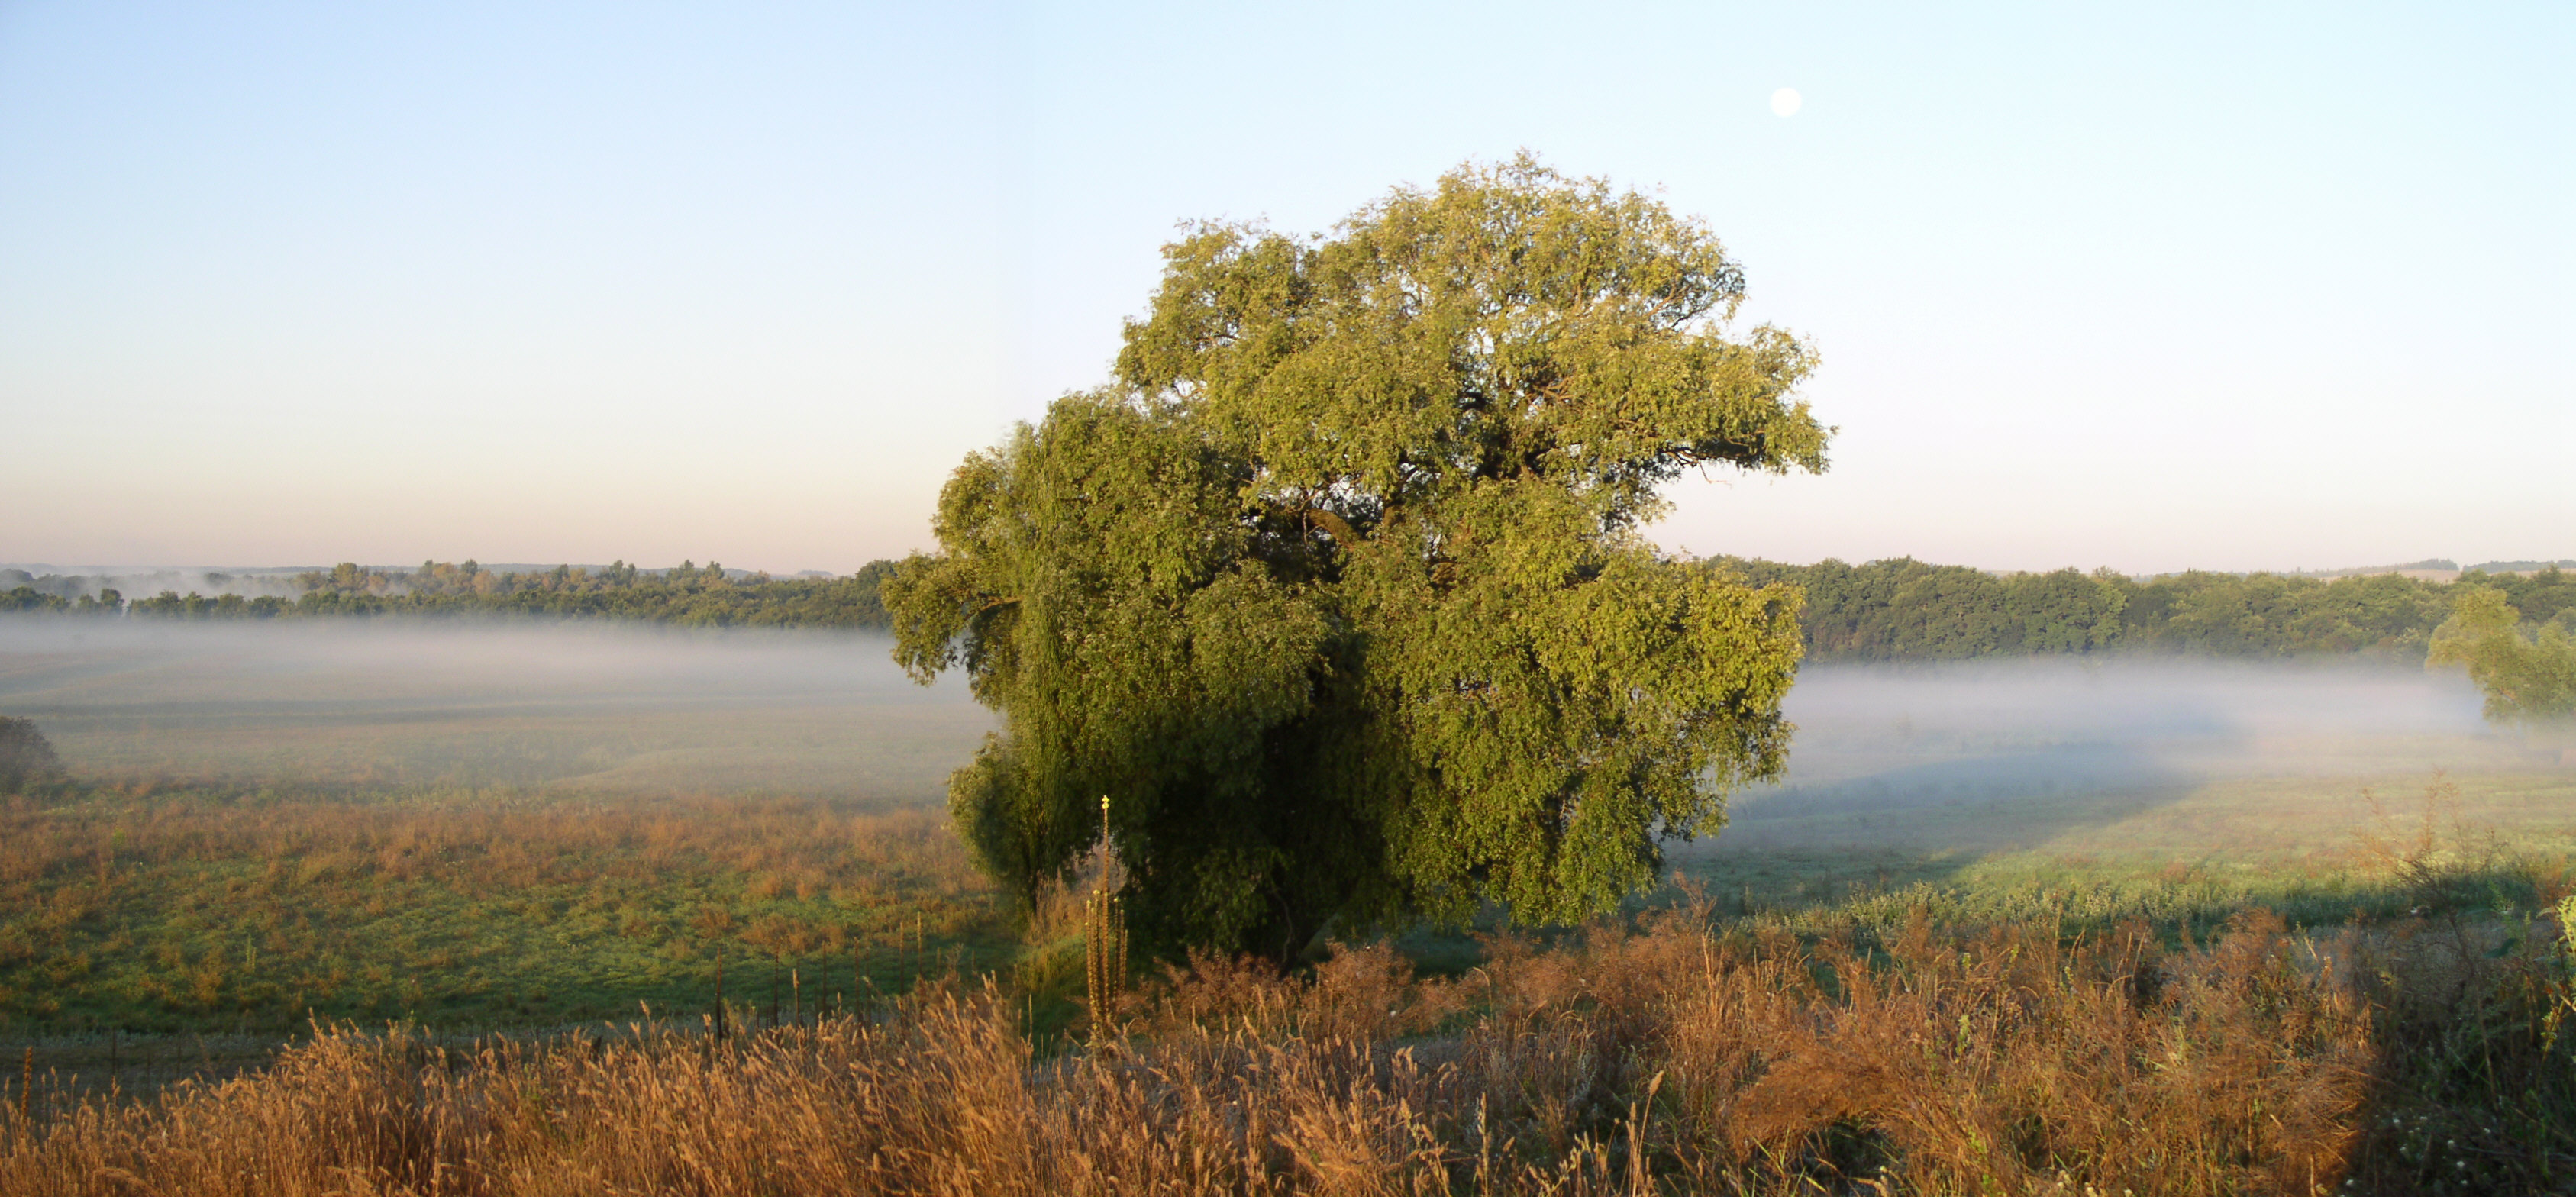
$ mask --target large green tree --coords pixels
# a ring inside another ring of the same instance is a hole
[[[1653,200],[1521,161],[1456,170],[1428,192],[1401,188],[1321,237],[1292,237],[1245,225],[1199,225],[1171,246],[1148,315],[1127,324],[1112,386],[1058,400],[1043,422],[966,461],[943,491],[934,526],[941,552],[908,559],[884,588],[902,662],[919,680],[958,667],[1005,726],[950,783],[955,822],[989,869],[1030,896],[1096,841],[1103,794],[1137,930],[1147,942],[1296,955],[1326,926],[1463,915],[1488,898],[1533,921],[1571,920],[1655,880],[1663,838],[1714,831],[1730,790],[1781,770],[1789,729],[1779,710],[1800,652],[1795,589],[1667,566],[1637,529],[1664,509],[1661,487],[1693,469],[1822,470],[1828,433],[1793,392],[1815,363],[1805,345],[1769,326],[1731,333],[1744,278],[1708,229]]]

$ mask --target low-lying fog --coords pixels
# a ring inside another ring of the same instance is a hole
[[[0,714],[33,718],[74,772],[96,780],[211,779],[246,785],[517,786],[637,793],[748,791],[932,803],[993,722],[953,676],[916,688],[891,663],[884,637],[808,631],[710,631],[593,624],[447,625],[356,623],[230,625],[31,618],[0,621]],[[1736,796],[1723,846],[2070,847],[2100,852],[2182,838],[2291,847],[2343,834],[2367,812],[2363,789],[2410,802],[2440,770],[2502,828],[2576,826],[2576,762],[2481,723],[2478,693],[2459,675],[2353,662],[2261,664],[2132,659],[1895,667],[1809,666],[1787,702],[1798,728],[1787,782]]]
[[[2379,798],[2392,816],[2420,817],[2424,790],[2445,778],[2460,789],[2463,810],[2500,830],[2576,827],[2576,771],[2557,749],[2486,725],[2477,690],[2459,673],[2354,661],[2264,663],[2117,658],[2091,661],[2052,659],[1929,666],[1811,666],[1803,671],[1785,706],[1798,728],[1786,781],[1737,796],[1726,847],[1823,846],[2002,849],[2052,846],[2089,853],[2193,847],[2296,851],[2331,848],[2372,819],[2370,797]]]
[[[1785,706],[1798,728],[1791,783],[1812,790],[1869,778],[1886,787],[1967,777],[2073,780],[2113,775],[2298,772],[2511,764],[2520,755],[2481,721],[2479,694],[2462,674],[2383,665],[2142,660],[2041,660],[1934,666],[1812,666],[1803,670]]]
[[[450,625],[343,623],[232,625],[38,618],[0,621],[0,714],[33,719],[75,774],[104,780],[216,779],[239,784],[541,786],[636,792],[764,792],[936,801],[948,771],[969,755],[993,722],[953,676],[928,689],[913,685],[890,661],[886,637],[814,631],[690,630],[595,624]]]

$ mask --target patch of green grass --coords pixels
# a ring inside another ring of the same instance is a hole
[[[2272,909],[2295,927],[2317,927],[2406,917],[2431,905],[2447,911],[2531,912],[2576,878],[2576,774],[2560,771],[2449,776],[2430,772],[2369,776],[2255,776],[2160,787],[2105,787],[1962,803],[1844,803],[1821,811],[1756,806],[1712,844],[1684,846],[1671,857],[1675,876],[1704,890],[1719,914],[1767,917],[1810,928],[1840,921],[1892,922],[1919,905],[1937,922],[1969,924],[2056,918],[2073,934],[2140,918],[2170,934],[2206,931],[2253,907]],[[2432,892],[2419,883],[2434,874],[2446,879]]]
[[[67,806],[10,808],[0,829],[0,886],[12,912],[0,930],[0,1033],[51,1034],[89,1030],[292,1029],[310,1018],[413,1020],[444,1026],[537,1025],[635,1015],[643,1002],[665,1015],[712,1009],[721,958],[727,1000],[766,1011],[771,1001],[824,1003],[906,988],[924,974],[1003,967],[1019,949],[1015,922],[927,812],[762,798],[597,802],[496,793],[435,793],[360,802],[168,790],[143,799],[99,792]]]
[[[292,1031],[308,1019],[414,1020],[445,1028],[539,1026],[655,1013],[690,1017],[714,1008],[720,956],[727,1000],[765,1015],[770,1005],[827,1004],[905,990],[926,974],[994,972],[1022,998],[1033,1028],[1063,1031],[1079,1021],[1081,941],[1064,911],[1021,920],[926,808],[809,797],[675,798],[488,789],[385,793],[94,786],[72,803],[0,809],[0,1035],[66,1035],[96,1031]],[[1677,850],[1672,872],[1721,918],[1762,922],[1807,934],[1904,923],[1916,910],[1951,926],[2049,921],[2075,936],[2142,919],[2169,939],[2198,939],[2258,906],[2303,929],[2388,921],[2425,911],[2526,914],[2567,889],[2576,870],[2576,841],[2563,820],[2547,835],[2546,810],[2569,801],[2565,777],[2479,776],[2433,795],[2367,801],[2348,779],[2254,779],[2143,801],[2080,791],[1964,808],[1895,836],[1831,815],[1746,819],[1715,842]],[[1427,973],[1460,974],[1482,960],[1472,936],[1415,929],[1397,943]],[[2433,889],[2399,877],[2408,854],[2439,867]],[[2036,847],[1998,842],[2008,828],[2041,829]],[[2124,800],[2129,814],[2087,824],[2084,812]],[[1644,903],[1692,900],[1671,888]]]

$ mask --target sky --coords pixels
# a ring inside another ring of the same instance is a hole
[[[1749,276],[1742,326],[1772,322],[1812,341],[1824,365],[1803,393],[1839,432],[1825,475],[1683,481],[1654,537],[1671,550],[1804,561],[1902,556],[1990,568],[2275,569],[2576,556],[2576,70],[2576,9],[2565,5],[1207,5],[99,4],[0,0],[0,561],[76,565],[625,561],[841,571],[920,547],[947,471],[1064,392],[1099,383],[1179,221],[1223,217],[1317,232],[1395,188],[1528,149],[1559,169],[1636,188],[1710,224]]]

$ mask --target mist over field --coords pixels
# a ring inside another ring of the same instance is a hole
[[[511,1197],[1172,1193],[1625,1197],[1945,1194],[2371,1197],[2576,1191],[2576,555],[2564,219],[2576,28],[2543,3],[2129,15],[2052,6],[1635,5],[1573,23],[1542,7],[1371,11],[1365,24],[1130,6],[278,6],[0,6],[0,490],[0,867],[0,1197],[396,1192]],[[1295,65],[1296,86],[1245,86],[1244,45]],[[1615,87],[1493,87],[1617,62]]]
[[[2479,694],[2463,675],[2381,664],[2262,663],[2151,659],[2079,660],[2051,659],[1915,666],[1816,665],[1802,669],[1785,709],[1800,728],[1792,782],[1833,783],[1900,762],[1938,774],[1935,764],[1964,758],[1989,762],[1984,772],[2109,777],[2130,773],[2312,772],[2370,765],[2423,767],[2509,760],[2513,756],[2479,718]]]
[[[2458,672],[2353,660],[2259,662],[2129,657],[2086,660],[2060,658],[1909,666],[1813,665],[1802,670],[1784,708],[1798,728],[1785,781],[1738,796],[1723,848],[1850,846],[1986,850],[2048,848],[2085,854],[2166,851],[2253,854],[2342,849],[2371,816],[2371,799],[2413,813],[2425,788],[2447,779],[2500,826],[2565,835],[2564,804],[2576,787],[2562,747],[2487,725],[2476,688]]]
[[[885,637],[837,632],[681,629],[602,624],[218,624],[0,619],[0,713],[35,720],[76,776],[107,783],[398,789],[500,787],[595,794],[771,794],[903,805],[940,803],[946,776],[996,724],[953,674],[923,689],[892,665]],[[2364,792],[2406,804],[2439,776],[2462,786],[2481,817],[2538,834],[2564,834],[2555,815],[2576,779],[2559,748],[2486,726],[2475,689],[2459,674],[2353,661],[2261,663],[2127,657],[1898,666],[1808,665],[1786,703],[1797,729],[1785,782],[1738,794],[1717,850],[1848,846],[1940,851],[2287,853],[2342,846],[2371,815]]]
[[[941,799],[994,720],[953,676],[916,687],[889,660],[885,637],[821,630],[706,629],[595,621],[0,619],[0,715],[34,720],[79,784],[73,801],[13,800],[0,838],[0,1031],[16,1030],[48,1111],[121,1092],[282,1102],[358,1090],[311,1070],[373,1048],[356,1031],[294,1047],[299,1027],[650,1029],[605,1050],[719,1073],[737,1059],[708,1049],[739,1030],[744,1058],[809,1065],[845,1089],[849,1011],[962,976],[1011,986],[983,1015],[1006,1046],[989,1092],[942,1081],[939,1100],[979,1111],[1021,1091],[1030,1050],[1090,1067],[1070,1034],[1099,1002],[1095,924],[1073,932],[1071,893],[1024,914],[978,872]],[[1797,726],[1787,778],[1733,797],[1731,824],[1667,858],[1679,894],[1719,921],[1608,923],[1535,955],[1421,927],[1283,980],[1265,963],[1111,1000],[1165,1003],[1154,1019],[1258,976],[1260,1010],[1389,1011],[1365,1053],[1412,1049],[1465,994],[1505,994],[1478,1026],[1544,1009],[1605,1027],[1724,1010],[1720,1048],[1659,1029],[1645,1041],[1723,1053],[1775,1050],[1792,1024],[1746,1024],[1746,1009],[1850,1031],[1813,1060],[1864,1057],[1871,1078],[1923,1060],[1918,1044],[1950,1044],[1918,1084],[1954,1102],[2009,1103],[2032,1085],[1953,1079],[1972,1067],[2091,1078],[2115,1101],[2136,1087],[2117,1070],[2089,1066],[2180,1025],[2232,1085],[2340,1010],[2361,1044],[2361,1003],[2176,985],[2174,1004],[2120,1006],[2127,980],[2155,973],[2340,983],[2307,969],[2319,951],[2346,952],[2384,926],[2392,944],[2451,911],[2452,954],[2351,976],[2438,977],[2460,991],[2444,960],[2521,969],[2543,938],[2504,939],[2565,893],[2576,774],[2562,748],[2481,721],[2479,693],[2463,677],[2350,659],[2266,664],[2162,656],[1801,670],[1786,710]],[[1854,959],[1834,952],[1920,924],[1936,985],[1892,981],[1842,1006],[1845,991],[1796,988]],[[2456,1016],[2449,998],[2372,1031],[2389,1060],[2483,1059],[2420,1045],[2442,1028],[2521,1021]],[[2206,1127],[2140,1133],[2131,1116],[2105,1142],[2158,1142],[2162,1159],[2196,1160]],[[56,1173],[0,1104],[0,1166]],[[2358,1099],[2283,1071],[2262,1108]],[[1542,1053],[1500,1060],[1493,1073],[1518,1092],[1568,1062]],[[2443,823],[2394,875],[2370,837]],[[2038,999],[2020,1028],[1971,1040],[1978,1018]],[[2563,1056],[2508,1056],[2499,1086],[2563,1067]],[[761,1101],[725,1117],[748,1127],[806,1106]],[[1224,1101],[1271,1101],[1225,1064]],[[1587,1080],[1640,1109],[1654,1099],[1607,1075]],[[883,1109],[829,1111],[832,1126],[880,1126]],[[451,1091],[353,1063],[363,1076],[391,1075],[403,1095]],[[937,1075],[937,1045],[888,1073]],[[1465,1108],[1456,1094],[1410,1093],[1413,1109]],[[1229,1052],[1323,1018],[1254,1028]],[[119,1106],[156,1145],[153,1106]],[[2529,1136],[2563,1124],[2552,1104],[2526,1119]],[[1821,1090],[1853,1087],[1829,1070],[1798,1082]]]
[[[992,722],[954,679],[919,688],[891,664],[885,637],[824,631],[670,630],[637,625],[227,624],[49,620],[0,620],[0,713],[35,720],[74,775],[93,780],[390,787],[530,787],[616,793],[760,793],[905,802],[936,801],[946,773],[970,753]]]

